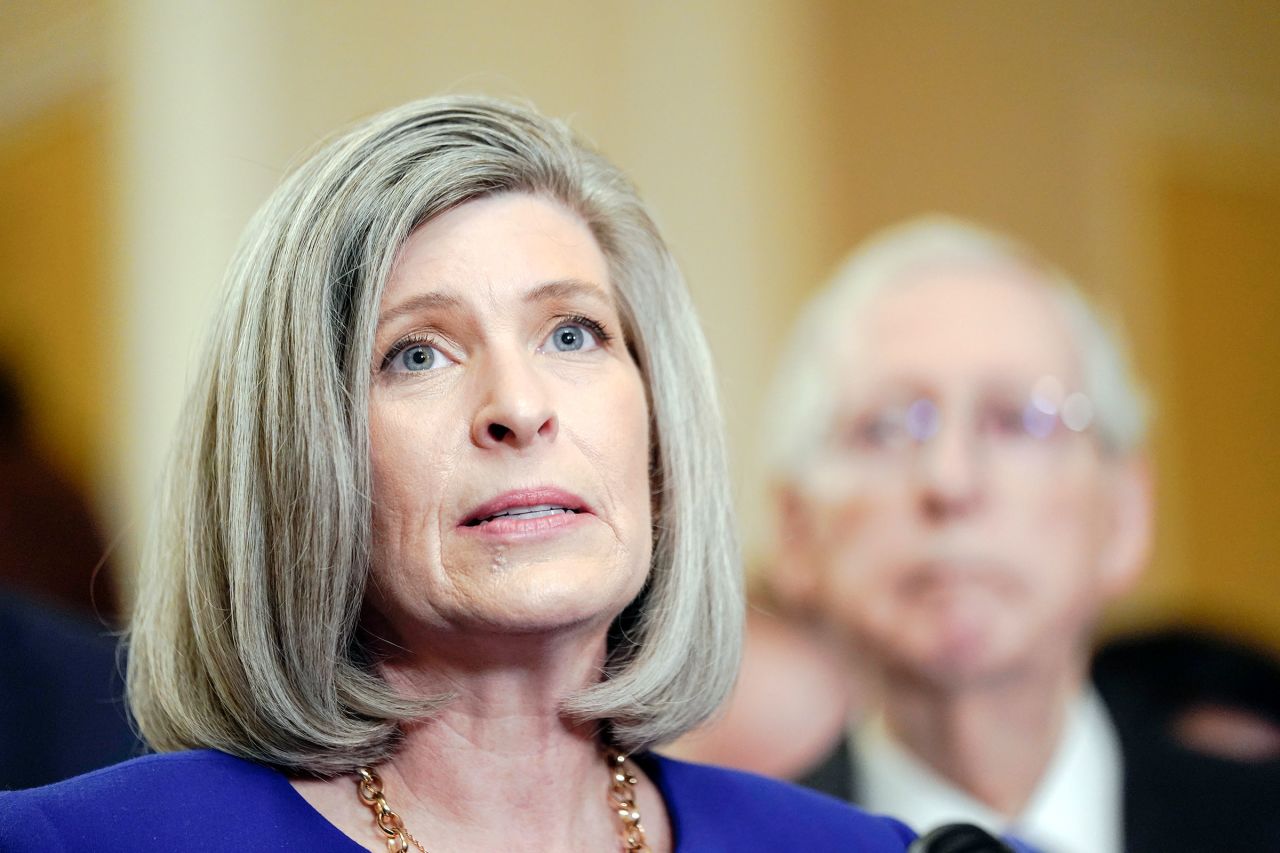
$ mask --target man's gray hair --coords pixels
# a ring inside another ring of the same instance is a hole
[[[1093,405],[1095,423],[1104,449],[1122,454],[1138,449],[1145,440],[1149,407],[1146,395],[1132,371],[1123,340],[1115,326],[1094,309],[1073,281],[1019,242],[973,224],[947,216],[931,215],[902,223],[879,232],[857,247],[844,261],[827,285],[802,308],[779,362],[780,371],[768,401],[771,424],[766,437],[771,473],[776,482],[804,483],[830,431],[836,404],[834,389],[839,387],[841,344],[852,333],[859,315],[884,291],[902,283],[911,272],[923,266],[1015,267],[1029,272],[1046,287],[1047,294],[1064,319],[1080,359],[1084,390]]]
[[[251,221],[228,274],[228,292],[188,405],[168,476],[168,492],[148,554],[129,640],[129,693],[141,732],[159,750],[208,746],[295,772],[336,775],[392,755],[402,723],[431,715],[447,698],[418,702],[396,694],[379,674],[359,628],[369,571],[371,517],[368,409],[371,349],[378,305],[398,251],[414,228],[469,200],[506,192],[526,192],[553,199],[583,218],[607,258],[629,348],[646,384],[651,417],[650,477],[654,506],[652,561],[646,586],[612,627],[602,680],[571,699],[565,709],[574,719],[599,721],[615,744],[629,752],[672,739],[706,718],[728,693],[737,670],[742,614],[740,567],[728,492],[721,419],[708,351],[679,271],[642,202],[620,171],[576,138],[564,124],[512,103],[477,97],[445,97],[412,103],[375,117],[333,138],[290,175]]]

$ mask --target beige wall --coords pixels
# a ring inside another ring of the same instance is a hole
[[[871,229],[922,210],[945,209],[1019,233],[1121,305],[1130,316],[1140,364],[1163,397],[1185,382],[1213,383],[1185,353],[1184,316],[1173,309],[1169,243],[1162,164],[1189,139],[1201,164],[1232,157],[1214,150],[1223,135],[1270,147],[1280,106],[1280,24],[1270,3],[949,2],[632,2],[308,3],[292,0],[169,3],[150,0],[71,4],[13,0],[0,11],[0,56],[25,56],[21,62],[0,59],[0,121],[10,134],[36,120],[37,108],[89,98],[103,110],[112,155],[102,183],[116,215],[96,233],[110,238],[109,262],[84,282],[85,306],[108,300],[105,351],[122,366],[106,412],[105,438],[83,444],[105,511],[132,534],[145,511],[186,379],[225,261],[244,221],[304,147],[345,121],[412,97],[450,89],[522,95],[573,122],[632,174],[654,207],[688,275],[720,367],[748,554],[759,559],[768,525],[754,426],[782,333],[796,306],[851,244]],[[1187,471],[1212,472],[1212,463],[1193,457],[1202,437],[1168,418],[1157,433],[1163,515],[1157,563],[1144,593],[1121,617],[1127,624],[1179,611],[1197,588],[1206,563]],[[1240,387],[1267,388],[1264,364],[1278,352],[1265,340],[1232,368]],[[1220,525],[1247,514],[1233,513],[1229,485]],[[1230,296],[1246,308],[1256,296],[1243,288]],[[1280,622],[1268,633],[1280,645]]]
[[[1169,484],[1183,496],[1188,592],[1178,604],[1185,614],[1229,631],[1238,631],[1280,645],[1280,631],[1276,611],[1280,598],[1280,457],[1274,438],[1280,419],[1280,360],[1276,340],[1280,303],[1280,181],[1253,181],[1245,185],[1172,167],[1161,200],[1167,247],[1170,333],[1181,345],[1173,349],[1173,368],[1177,378],[1165,400],[1165,417],[1176,422],[1179,482]]]
[[[0,208],[5,211],[0,233],[0,362],[13,371],[27,406],[32,438],[57,467],[83,490],[94,490],[108,472],[104,469],[113,417],[111,401],[118,386],[118,367],[113,356],[120,334],[113,309],[114,293],[99,280],[109,258],[100,225],[109,215],[105,178],[108,165],[102,151],[106,134],[101,99],[87,92],[30,115],[20,126],[0,129]]]

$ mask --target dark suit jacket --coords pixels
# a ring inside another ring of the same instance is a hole
[[[1103,647],[1094,658],[1093,679],[1117,728],[1124,760],[1124,830],[1127,853],[1203,853],[1207,851],[1280,851],[1280,760],[1245,762],[1225,759],[1189,749],[1175,738],[1170,726],[1177,713],[1197,703],[1217,703],[1246,709],[1280,724],[1280,664],[1266,655],[1220,639],[1179,631],[1122,640]],[[802,784],[857,803],[859,786],[849,742],[843,739],[823,761],[797,781]]]
[[[143,748],[131,730],[124,707],[123,686],[116,660],[116,644],[93,623],[30,599],[0,589],[0,789],[26,788],[53,782],[140,754]]]

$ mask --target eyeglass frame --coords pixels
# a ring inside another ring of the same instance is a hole
[[[851,427],[850,418],[836,418],[822,460],[828,464],[842,462],[851,463],[870,472],[870,465],[882,466],[895,462],[898,474],[917,470],[922,449],[937,440],[945,425],[943,408],[937,394],[918,393],[903,402],[874,407],[851,420],[858,422],[874,416],[874,423]],[[1020,442],[1031,441],[1030,447],[1047,448],[1061,444],[1066,437],[1096,433],[1096,418],[1092,400],[1081,391],[1067,392],[1061,380],[1049,375],[1038,378],[1020,406],[990,406],[992,410],[1002,409],[995,419],[1003,434]],[[993,455],[991,434],[983,430],[981,423],[989,420],[974,411],[982,404],[970,401],[967,419],[970,446],[982,449],[981,458],[989,465]],[[867,430],[882,431],[887,428],[899,431],[890,437],[872,435]],[[851,430],[862,432],[850,439]]]

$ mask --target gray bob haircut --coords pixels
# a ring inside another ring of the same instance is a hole
[[[577,139],[565,125],[519,105],[481,97],[455,96],[413,102],[365,121],[326,143],[289,176],[254,217],[228,272],[228,290],[170,464],[166,496],[144,566],[129,639],[128,690],[141,733],[158,750],[211,747],[294,772],[331,776],[393,755],[403,723],[430,717],[449,697],[418,701],[396,694],[379,674],[359,626],[369,571],[371,517],[368,415],[369,368],[377,310],[397,253],[415,227],[469,200],[511,191],[536,194],[564,205],[587,224],[607,259],[629,349],[644,379],[650,405],[650,477],[654,503],[653,550],[647,584],[610,630],[603,679],[569,700],[564,712],[575,720],[598,721],[609,740],[629,752],[674,738],[708,717],[729,691],[737,671],[742,615],[740,564],[729,497],[720,415],[709,354],[679,270],[636,192],[619,170]]]
[[[1085,394],[1090,398],[1102,447],[1111,453],[1135,452],[1145,441],[1149,407],[1147,395],[1133,373],[1119,328],[1094,309],[1078,287],[1065,275],[1018,241],[956,218],[936,214],[910,220],[874,234],[847,257],[824,288],[803,307],[779,362],[786,371],[777,378],[769,399],[772,424],[767,433],[769,466],[776,483],[804,483],[829,432],[835,413],[836,372],[845,367],[837,363],[840,347],[858,318],[881,293],[902,283],[910,273],[923,266],[1013,267],[1029,271],[1040,282],[1067,325],[1080,359]]]

